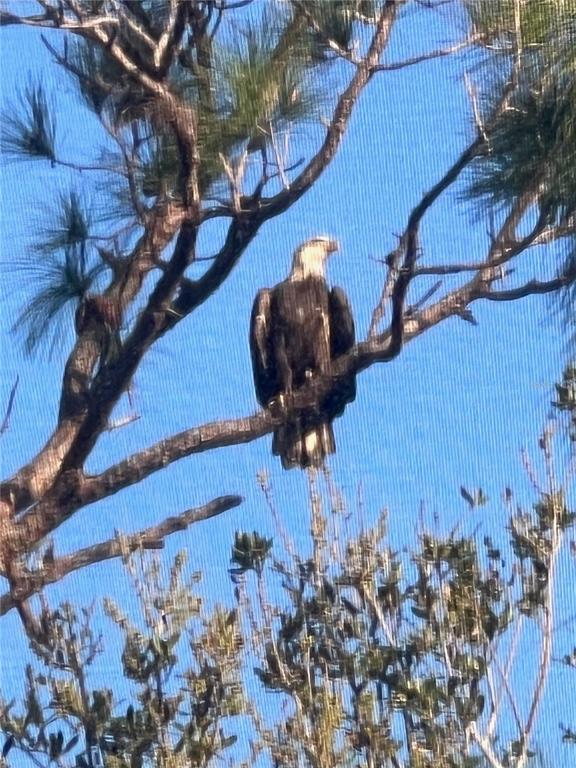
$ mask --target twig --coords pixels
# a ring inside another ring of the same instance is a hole
[[[499,674],[505,689],[511,707],[514,720],[520,737],[524,732],[524,728],[516,700],[510,686],[509,682],[510,666],[503,670],[499,662],[496,654],[494,654],[491,661],[495,666]],[[520,620],[519,619],[516,626],[520,626]],[[487,727],[487,733],[490,733],[489,729]]]
[[[476,91],[470,80],[468,73],[464,72],[464,78],[465,86],[471,101],[474,118],[479,134],[480,134],[485,142],[487,147],[489,146],[489,141],[484,124],[483,123],[477,101],[477,96]]]
[[[536,716],[541,702],[549,672],[551,662],[553,642],[555,576],[556,565],[562,542],[562,531],[559,524],[559,505],[556,498],[554,477],[551,454],[549,450],[549,444],[544,440],[545,445],[546,463],[549,479],[549,502],[554,504],[550,543],[551,544],[548,565],[547,581],[545,589],[545,599],[543,607],[544,616],[538,673],[534,683],[532,701],[523,734],[522,752],[518,764],[518,768],[524,768],[528,759],[528,746],[531,734],[536,720]]]
[[[269,126],[270,136],[273,150],[275,155],[278,172],[285,190],[289,190],[290,184],[285,172],[285,159],[281,156],[272,123],[270,121]],[[286,139],[285,153],[286,155],[288,150],[287,141]]]
[[[412,314],[422,307],[440,288],[442,285],[442,281],[438,281],[428,290],[413,304],[408,307],[406,311],[406,317]]]
[[[373,72],[390,71],[398,70],[434,59],[451,55],[460,51],[474,44],[482,36],[478,35],[474,35],[466,40],[455,44],[447,48],[439,49],[423,54],[406,59],[402,61],[376,65],[372,70]]]
[[[521,613],[518,620],[515,624],[514,631],[507,656],[506,663],[503,671],[498,663],[497,668],[503,680],[505,680],[508,689],[508,681],[511,673],[516,651],[517,644],[520,636],[524,617]],[[498,713],[502,702],[502,696],[494,702],[494,706],[486,728],[486,733],[489,738],[492,738],[497,722]],[[517,725],[521,733],[523,729],[520,720],[519,715],[517,715]],[[493,659],[497,656],[494,654]]]
[[[142,417],[138,414],[131,414],[116,420],[109,422],[107,426],[105,431],[110,432],[124,427],[140,419]]]

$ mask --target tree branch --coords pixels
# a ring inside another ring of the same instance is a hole
[[[447,48],[439,49],[430,52],[406,59],[402,61],[385,64],[378,64],[373,68],[373,72],[390,71],[395,71],[424,62],[428,61],[432,59],[440,58],[454,54],[472,45],[480,39],[481,35],[473,35],[466,40]]]
[[[394,287],[392,321],[386,332],[357,344],[351,352],[334,361],[331,376],[314,378],[291,398],[285,413],[275,414],[265,411],[246,418],[208,424],[185,431],[127,459],[94,480],[88,479],[81,473],[63,472],[61,486],[56,483],[48,495],[19,521],[17,538],[20,546],[41,540],[58,526],[80,507],[112,494],[185,456],[219,447],[250,442],[263,436],[302,410],[317,406],[321,399],[329,393],[335,378],[357,374],[376,363],[388,362],[398,355],[403,345],[449,317],[458,316],[467,319],[468,305],[474,301],[491,295],[490,284],[495,278],[492,262],[505,254],[511,259],[527,248],[543,224],[540,220],[526,237],[518,241],[514,240],[515,229],[532,200],[529,195],[518,201],[509,213],[491,247],[484,268],[467,283],[451,292],[431,306],[405,318],[403,307],[417,251],[415,234],[420,218],[447,181],[450,173],[423,198],[409,217],[409,227],[403,237],[407,244],[403,264]],[[87,433],[86,443],[82,445],[83,434],[79,432],[78,446],[87,456],[89,443],[101,432],[94,426]],[[94,419],[102,418],[102,412],[96,409],[96,405],[107,402],[107,397],[95,396]],[[121,370],[121,363],[114,370]]]
[[[261,225],[296,202],[315,181],[335,155],[358,96],[371,77],[371,69],[376,64],[386,43],[400,3],[386,0],[367,54],[339,100],[325,140],[321,148],[290,188],[269,199],[247,198],[242,215],[233,219],[223,248],[211,267],[199,281],[183,283],[180,296],[171,307],[148,307],[123,345],[122,354],[111,371],[105,366],[92,383],[90,377],[99,355],[98,347],[86,349],[86,339],[80,338],[67,363],[63,387],[62,404],[58,428],[38,455],[9,481],[14,497],[14,512],[24,509],[44,493],[66,469],[82,464],[103,429],[113,407],[131,379],[144,353],[156,339],[203,302],[222,284]],[[196,136],[188,110],[169,92],[166,85],[153,79],[138,68],[107,29],[91,25],[90,30],[84,29],[77,32],[104,45],[119,65],[162,103],[173,120],[176,133],[188,148],[193,167]],[[129,260],[128,274],[122,285],[122,305],[126,306],[137,293],[145,274],[153,264],[153,256],[160,253],[191,212],[170,202],[164,202],[164,216],[155,211],[155,226],[145,232]],[[112,286],[107,293],[118,293],[118,286]],[[161,279],[164,287],[170,282]]]
[[[241,504],[242,500],[241,496],[223,496],[215,499],[201,507],[189,509],[175,516],[168,517],[158,524],[129,535],[118,535],[114,538],[77,551],[69,555],[54,559],[50,564],[45,564],[40,571],[33,573],[29,572],[16,583],[11,584],[11,592],[0,597],[0,615],[2,615],[40,591],[49,584],[58,582],[71,573],[102,561],[125,556],[139,549],[157,549],[163,547],[165,538],[177,532],[184,531],[191,525],[218,515]]]
[[[264,220],[280,214],[292,205],[310,188],[334,157],[347,127],[350,116],[361,92],[371,79],[375,67],[388,41],[391,29],[396,17],[399,7],[404,1],[386,0],[382,8],[367,54],[357,65],[356,71],[348,86],[340,96],[322,146],[303,171],[292,181],[289,189],[283,190],[273,197],[262,199],[259,204]]]
[[[549,281],[539,281],[534,279],[529,281],[523,285],[513,289],[498,291],[487,290],[477,292],[476,298],[486,299],[492,301],[511,301],[523,298],[532,295],[540,295],[556,291],[574,282],[574,276],[570,273]]]
[[[484,140],[479,136],[461,154],[454,164],[449,168],[445,174],[422,198],[419,203],[410,214],[405,231],[400,240],[398,248],[389,256],[388,261],[390,268],[389,276],[386,280],[380,300],[372,315],[369,332],[369,338],[373,338],[377,332],[377,327],[384,313],[384,307],[394,290],[393,285],[395,281],[393,272],[398,269],[398,264],[402,253],[410,239],[416,237],[422,219],[428,210],[448,187],[454,182],[465,167],[477,156],[484,146]],[[417,272],[415,265],[417,253],[414,249],[410,269],[410,280]]]

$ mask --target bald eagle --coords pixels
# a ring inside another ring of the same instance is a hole
[[[258,292],[253,305],[250,328],[250,342],[256,397],[263,407],[301,387],[315,374],[330,376],[333,360],[353,348],[355,337],[354,323],[348,299],[340,287],[329,288],[324,274],[327,257],[339,247],[336,241],[321,237],[306,241],[294,252],[292,269],[287,279],[270,289],[264,288]],[[276,428],[273,438],[272,453],[280,457],[284,468],[322,466],[325,456],[336,451],[332,425],[333,419],[342,414],[347,403],[354,401],[356,392],[355,375],[346,377],[339,377],[316,409],[302,413],[292,421]]]

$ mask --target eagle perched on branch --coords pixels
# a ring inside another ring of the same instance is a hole
[[[334,359],[350,351],[355,341],[354,321],[348,299],[340,287],[329,288],[325,276],[325,267],[328,256],[339,248],[338,242],[325,237],[317,237],[303,243],[294,253],[292,269],[287,279],[270,289],[264,288],[258,292],[253,305],[250,328],[250,342],[255,388],[258,401],[264,407],[302,387],[315,375],[330,376]],[[336,452],[332,421],[343,413],[346,404],[354,400],[356,392],[355,374],[338,378],[316,408],[298,414],[292,421],[275,428],[271,452],[280,457],[284,468],[301,467],[321,467],[327,454]]]

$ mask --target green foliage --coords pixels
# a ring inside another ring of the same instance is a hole
[[[255,571],[257,574],[261,574],[264,564],[270,553],[272,548],[272,539],[268,539],[260,536],[256,531],[251,534],[243,532],[236,532],[234,544],[232,552],[231,561],[236,567],[229,570],[234,577],[239,576],[251,570]]]
[[[88,263],[87,249],[84,242],[64,247],[63,251],[52,251],[43,256],[41,260],[29,259],[25,262],[20,261],[15,265],[21,274],[25,274],[34,281],[35,292],[14,323],[13,330],[24,333],[26,351],[31,354],[40,348],[41,343],[49,342],[47,346],[49,355],[60,344],[65,333],[63,323],[66,319],[63,315],[63,310],[83,297],[90,287],[107,268],[102,262]],[[62,240],[72,233],[61,231]],[[55,231],[53,245],[60,235]],[[46,243],[43,248],[52,250],[52,246]],[[67,317],[69,324],[72,318]]]
[[[552,403],[559,411],[566,411],[573,415],[576,415],[576,362],[572,362],[564,370],[561,383],[555,385],[558,399]]]
[[[277,564],[291,608],[281,613],[275,639],[266,643],[264,665],[255,671],[267,689],[283,692],[299,703],[294,716],[277,727],[276,738],[283,748],[276,757],[278,765],[291,765],[291,756],[305,752],[305,732],[315,730],[319,764],[340,765],[355,753],[369,764],[383,764],[393,756],[399,759],[402,743],[397,724],[408,717],[414,752],[421,754],[421,761],[409,764],[425,766],[441,759],[448,765],[472,765],[463,754],[466,724],[482,716],[485,695],[479,690],[486,673],[489,643],[510,623],[501,579],[491,571],[483,572],[473,540],[423,538],[421,554],[414,556],[418,579],[409,583],[402,577],[403,565],[397,554],[386,548],[379,527],[348,543],[342,559],[330,575],[318,573],[311,561],[299,563],[295,573]],[[328,743],[332,752],[326,764],[320,759]]]
[[[515,646],[523,617],[536,620],[550,608],[550,575],[564,535],[574,526],[574,516],[552,478],[550,490],[542,491],[529,513],[513,506],[511,490],[506,491],[511,547],[508,566],[492,536],[441,535],[422,530],[414,553],[393,551],[387,540],[385,518],[353,537],[341,536],[345,510],[331,500],[329,516],[322,511],[325,500],[315,487],[312,494],[312,556],[272,554],[272,540],[255,533],[236,533],[231,559],[236,607],[206,610],[195,593],[199,574],[185,575],[186,556],[178,555],[165,578],[158,560],[135,557],[125,560],[142,616],[129,615],[111,600],[105,600],[105,612],[124,638],[120,662],[129,691],[89,687],[92,664],[103,650],[103,638],[92,630],[92,611],[78,612],[68,604],[54,611],[43,605],[33,646],[43,670],[27,669],[26,697],[20,706],[0,699],[0,727],[6,734],[5,753],[20,749],[38,756],[40,765],[58,761],[63,767],[90,745],[103,753],[107,768],[209,766],[228,758],[231,765],[248,765],[229,750],[249,727],[252,762],[257,756],[280,768],[392,765],[404,768],[486,768],[487,762],[469,735],[482,730],[497,711],[501,724],[510,723],[509,672],[498,659],[502,648]],[[536,758],[519,733],[499,742],[497,727],[488,741],[499,765],[513,767],[521,755]],[[248,701],[243,685],[250,665],[263,688]],[[534,692],[515,690],[515,706],[523,710],[522,700]],[[561,725],[562,739],[569,745],[574,731]],[[506,685],[494,687],[494,676],[506,675]],[[546,435],[540,444],[545,457],[551,452]],[[281,702],[281,709],[267,703],[269,693]],[[573,654],[566,654],[563,662],[571,668]]]
[[[476,175],[470,189],[471,196],[486,197],[495,203],[511,203],[524,194],[539,191],[541,195],[541,205],[562,218],[571,215],[576,208],[576,189],[573,170],[576,164],[576,133],[574,129],[576,112],[576,90],[572,77],[560,72],[547,72],[546,78],[542,76],[538,65],[523,72],[523,80],[511,98],[509,107],[495,117],[487,119],[488,151],[477,162],[474,168]]]
[[[42,85],[29,82],[20,95],[17,101],[13,103],[5,110],[0,119],[0,149],[5,157],[15,160],[29,160],[42,158],[49,159],[54,163],[56,157],[54,108],[48,99]]]
[[[59,250],[64,250],[76,248],[82,249],[86,244],[90,236],[90,231],[92,223],[92,218],[89,207],[77,192],[73,190],[66,193],[60,194],[56,205],[53,210],[52,217],[44,232],[41,231],[42,239],[38,241],[35,247],[41,253],[48,253]]]
[[[515,42],[519,42],[524,46],[540,46],[548,42],[551,36],[565,30],[576,15],[576,3],[572,0],[556,0],[549,2],[538,0],[527,0],[519,4],[514,0],[491,0],[490,4],[479,0],[464,0],[464,4],[471,18],[475,31],[483,36],[486,43],[510,46]],[[520,41],[516,40],[519,32]]]
[[[155,764],[159,759],[164,766],[204,766],[235,743],[237,736],[228,732],[227,723],[245,711],[239,672],[240,655],[243,645],[236,612],[219,608],[200,617],[200,600],[192,593],[199,574],[185,579],[186,556],[177,555],[165,584],[157,560],[127,561],[144,620],[140,627],[109,599],[104,610],[120,630],[125,642],[121,660],[125,678],[133,683],[130,704],[125,703],[126,692],[115,692],[107,688],[90,690],[91,668],[103,649],[102,639],[91,630],[92,612],[83,610],[81,619],[69,603],[54,611],[43,608],[33,648],[44,668],[41,673],[27,667],[27,686],[21,714],[14,714],[15,702],[0,701],[0,727],[7,736],[5,752],[17,749],[43,758],[46,764],[72,765],[76,759],[88,764],[86,752],[91,745],[103,754],[107,768],[123,768]],[[178,662],[181,654],[188,660],[186,666]],[[171,674],[179,664],[179,675]]]
[[[500,0],[494,3],[466,2],[467,7],[477,32],[482,35],[480,45],[498,46],[505,57],[489,58],[483,71],[485,83],[489,84],[483,95],[486,105],[483,127],[487,140],[487,148],[474,166],[475,176],[469,190],[470,196],[484,198],[495,204],[510,203],[527,193],[539,193],[541,206],[554,221],[557,216],[563,221],[576,210],[576,189],[573,170],[576,165],[576,88],[574,82],[576,26],[576,4],[571,0],[557,4],[532,0],[519,4],[509,0]],[[486,68],[494,74],[499,71],[498,77],[487,77]],[[507,90],[506,103],[502,104],[503,95]]]

